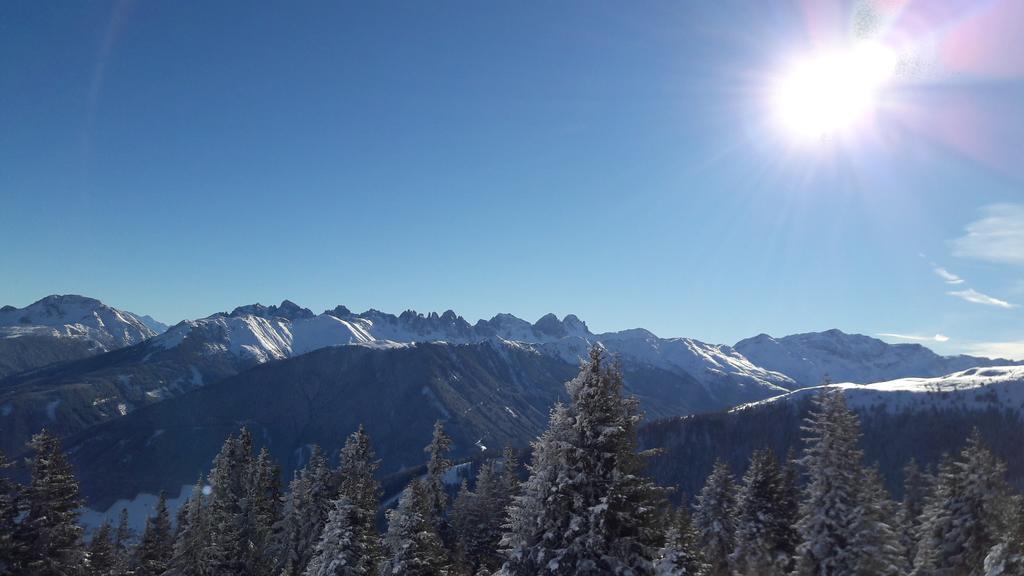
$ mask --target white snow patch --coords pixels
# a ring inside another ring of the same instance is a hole
[[[935,378],[905,378],[865,385],[849,383],[843,383],[802,389],[777,397],[736,407],[732,411],[744,410],[774,402],[793,402],[828,389],[842,390],[850,407],[862,409],[881,408],[893,413],[907,410],[914,411],[947,408],[958,408],[972,410],[982,410],[994,406],[1019,410],[1024,410],[1024,366],[974,368]]]
[[[105,521],[110,521],[115,527],[122,509],[126,509],[128,513],[129,526],[140,536],[145,526],[146,518],[154,514],[159,495],[141,493],[130,499],[124,499],[118,500],[105,510],[97,510],[87,507],[81,509],[80,521],[85,527],[89,535]],[[178,509],[191,494],[193,486],[184,484],[177,495],[169,492],[167,503],[172,522]]]
[[[56,411],[58,407],[61,403],[61,399],[56,399],[47,403],[46,407],[46,411],[48,419],[52,421],[56,421]]]

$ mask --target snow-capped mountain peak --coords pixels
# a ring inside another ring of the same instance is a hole
[[[490,319],[471,324],[452,310],[423,314],[410,309],[395,315],[372,309],[357,315],[342,305],[319,315],[286,301],[277,307],[254,305],[236,308],[230,315],[221,314],[176,326],[154,341],[164,348],[174,348],[190,337],[197,338],[209,353],[224,351],[247,361],[263,362],[290,357],[323,347],[355,344],[437,342],[466,345],[495,339],[525,345],[575,365],[585,357],[591,345],[601,345],[627,363],[649,366],[691,376],[704,385],[712,395],[729,388],[758,389],[769,395],[781,393],[794,384],[787,376],[756,366],[731,348],[707,344],[691,339],[663,339],[644,329],[596,335],[574,314],[560,319],[553,314],[546,314],[532,324],[511,314],[498,314]]]
[[[107,350],[135,344],[156,335],[155,331],[148,326],[136,315],[110,307],[93,298],[77,295],[49,295],[23,308],[4,306],[0,311],[0,337],[15,337],[25,335],[40,335],[89,339]]]
[[[802,333],[778,338],[763,334],[737,342],[735,349],[755,364],[770,370],[784,373],[793,378],[799,387],[819,386],[824,380],[864,383],[876,382],[911,376],[925,377],[943,375],[973,367],[1017,364],[1009,360],[980,358],[968,356],[944,357],[919,344],[889,344],[878,339],[860,334],[847,334],[835,328],[821,332]]]

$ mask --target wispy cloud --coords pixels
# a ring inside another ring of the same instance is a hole
[[[1008,302],[988,295],[977,291],[972,288],[969,288],[964,290],[947,292],[947,294],[960,298],[968,302],[1004,308],[1015,308],[1018,306]]]
[[[942,267],[938,266],[933,267],[934,272],[948,284],[963,284],[964,279]]]
[[[1020,265],[1024,264],[1024,205],[1004,203],[986,206],[982,209],[983,217],[967,225],[965,235],[953,241],[953,256],[999,263]]]
[[[971,355],[993,358],[1003,358],[1013,360],[1024,360],[1024,341],[1011,341],[1009,342],[982,342],[970,344],[966,348],[966,352]]]
[[[949,341],[949,337],[942,334],[936,334],[933,336],[917,335],[913,335],[893,333],[877,333],[878,336],[902,340],[922,342],[936,342],[941,343]]]

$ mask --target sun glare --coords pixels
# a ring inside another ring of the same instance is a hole
[[[875,42],[863,42],[849,50],[815,54],[800,60],[779,78],[774,88],[774,103],[777,120],[789,134],[801,140],[817,139],[849,132],[874,110],[880,92],[892,77],[896,63],[896,57],[892,50]]]

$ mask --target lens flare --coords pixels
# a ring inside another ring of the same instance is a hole
[[[773,95],[777,120],[787,132],[800,139],[814,139],[846,132],[854,127],[875,108],[879,94],[893,74],[897,60],[895,53],[890,49],[876,42],[865,41],[848,50],[817,54],[801,59],[777,81]]]

